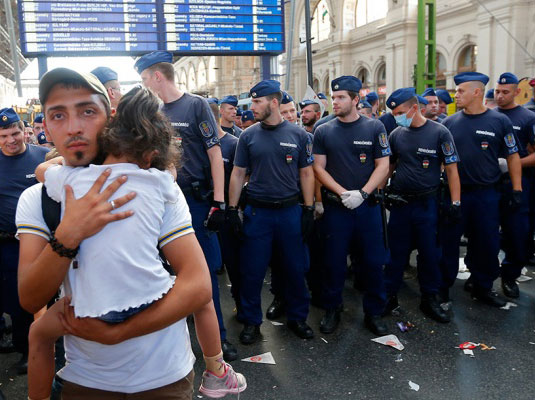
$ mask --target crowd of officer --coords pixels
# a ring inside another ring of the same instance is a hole
[[[455,75],[457,112],[448,114],[446,108],[454,101],[448,91],[429,88],[419,95],[413,87],[395,89],[385,101],[389,111],[379,116],[380,98],[374,91],[361,97],[362,82],[354,76],[341,76],[331,81],[331,104],[324,94],[297,102],[273,80],[260,81],[250,89],[251,106],[242,110],[232,94],[219,100],[182,92],[176,87],[171,53],[160,51],[141,56],[134,65],[144,84],[162,99],[162,110],[176,130],[176,142],[183,156],[176,177],[189,206],[193,225],[211,273],[213,294],[225,360],[237,359],[237,349],[227,338],[224,319],[234,311],[221,309],[217,271],[227,270],[239,323],[244,324],[238,340],[245,345],[260,340],[262,320],[261,292],[267,269],[271,269],[271,290],[275,297],[265,313],[268,319],[286,318],[288,328],[303,340],[315,336],[307,321],[310,304],[325,310],[318,330],[328,335],[337,329],[343,309],[343,291],[348,269],[348,255],[363,295],[364,325],[376,335],[390,332],[382,318],[400,306],[397,297],[412,252],[416,249],[421,312],[441,324],[452,319],[450,291],[459,270],[459,247],[462,236],[468,241],[465,263],[472,273],[464,288],[476,299],[494,307],[503,307],[506,301],[492,289],[494,281],[500,276],[503,294],[511,299],[520,296],[516,280],[534,253],[533,238],[535,227],[535,100],[523,107],[515,103],[519,80],[513,73],[503,73],[490,91],[485,90],[490,78],[474,71]],[[23,354],[19,367],[24,374],[27,359],[27,330],[32,319],[18,304],[16,277],[18,251],[14,221],[18,195],[35,181],[34,170],[51,146],[43,130],[43,117],[39,114],[29,127],[10,108],[0,109],[0,197],[4,206],[0,212],[2,295],[0,311],[12,315],[13,344],[5,339],[5,321],[0,319],[2,338],[0,353],[16,350]],[[120,101],[121,93],[118,74],[105,66],[91,72],[105,85],[114,109]],[[500,264],[498,254],[501,248],[506,255]]]

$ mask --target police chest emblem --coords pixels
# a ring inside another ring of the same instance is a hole
[[[481,147],[483,150],[487,150],[489,145],[489,143],[485,141],[481,142]]]
[[[429,166],[429,161],[428,159],[424,159],[422,163],[423,168],[427,169]]]
[[[507,147],[509,148],[513,148],[516,144],[516,142],[513,134],[510,133],[506,135],[504,139]]]
[[[213,132],[211,127],[209,123],[206,121],[204,121],[199,124],[199,126],[200,130],[203,136],[208,137],[212,136]]]
[[[365,163],[367,158],[366,154],[365,153],[361,153],[359,159],[360,157],[360,161],[361,163]]]
[[[290,154],[286,154],[286,160],[287,164],[293,163],[292,162],[293,160],[293,156]]]
[[[381,133],[379,136],[379,143],[381,147],[386,148],[388,147],[388,141],[386,133]]]
[[[2,115],[2,121],[7,121],[8,117],[4,115],[3,117]]]
[[[443,153],[446,156],[450,156],[454,154],[454,148],[451,142],[446,142],[441,145]]]

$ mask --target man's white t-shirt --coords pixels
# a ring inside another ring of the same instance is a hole
[[[127,393],[134,393],[157,388],[173,383],[183,378],[192,370],[195,360],[191,347],[186,321],[183,319],[157,332],[127,340],[115,345],[105,345],[69,335],[64,336],[66,359],[66,365],[58,374],[64,380],[84,386],[103,390]],[[28,233],[38,235],[49,241],[50,233],[44,220],[41,203],[42,184],[37,184],[25,190],[20,197],[16,213],[17,234]],[[177,238],[192,232],[190,211],[183,195],[180,191],[178,199],[175,203],[166,203],[158,246],[162,247]],[[72,265],[65,280],[70,280],[73,270]],[[139,242],[141,238],[134,238]]]
[[[136,191],[136,197],[117,211],[134,210],[134,216],[108,224],[97,234],[83,240],[76,258],[77,268],[70,271],[65,287],[67,295],[71,296],[71,301],[76,317],[99,317],[111,311],[122,311],[150,303],[161,298],[173,285],[174,279],[163,267],[158,254],[159,238],[167,232],[162,232],[163,218],[166,204],[178,202],[180,191],[171,174],[157,169],[141,169],[136,164],[120,163],[109,165],[90,165],[86,168],[78,167],[56,166],[48,169],[45,174],[45,186],[50,197],[62,205],[62,213],[65,205],[65,185],[71,185],[76,199],[83,197],[90,189],[96,180],[108,167],[112,169],[104,188],[120,176],[125,175],[128,179],[112,196],[110,200],[116,199],[132,191]],[[188,229],[184,230],[183,234],[191,232],[191,222],[187,219],[178,222]]]

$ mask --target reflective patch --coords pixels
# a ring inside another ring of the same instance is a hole
[[[514,136],[512,133],[510,133],[506,135],[504,139],[507,147],[510,148],[511,148],[515,147],[516,143]]]
[[[385,134],[384,132],[379,135],[379,143],[381,147],[386,148],[389,146],[388,141],[386,133]]]
[[[489,143],[485,141],[481,142],[481,147],[483,150],[487,150],[489,145]]]
[[[446,156],[450,156],[454,154],[454,148],[452,143],[450,142],[445,142],[441,145],[443,153]]]
[[[391,150],[390,148],[386,148],[386,149],[381,150],[381,154],[384,156],[388,156],[391,155]]]
[[[204,121],[199,124],[199,128],[203,136],[208,137],[212,136],[214,133],[211,126],[208,122],[209,121]]]
[[[447,157],[445,159],[445,163],[448,164],[454,163],[458,162],[458,157],[455,155],[451,155],[453,156]]]

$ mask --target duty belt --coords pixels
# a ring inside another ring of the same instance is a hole
[[[322,202],[325,204],[333,205],[337,206],[344,207],[342,200],[337,194],[323,186],[321,188]]]
[[[477,184],[461,184],[461,192],[471,192],[480,190],[491,189],[498,189],[498,187],[499,183],[494,183],[492,184],[483,185]]]
[[[0,241],[16,240],[15,239],[15,233],[0,231]]]
[[[186,186],[179,186],[185,196],[190,196],[194,197],[198,201],[211,201],[213,193],[209,186],[206,182],[202,181],[196,181]]]
[[[249,197],[246,198],[247,205],[254,207],[274,209],[280,209],[290,207],[298,204],[299,200],[299,196],[297,195],[289,198],[284,199],[280,200],[267,200],[257,199]]]
[[[392,191],[392,194],[401,196],[403,199],[410,202],[411,201],[420,200],[435,196],[438,192],[438,188],[434,188],[429,190],[418,192],[404,192]]]

